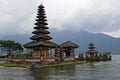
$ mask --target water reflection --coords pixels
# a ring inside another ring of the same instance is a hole
[[[38,69],[37,69],[33,71],[33,75],[36,80],[57,80],[55,79],[59,80],[63,80],[63,79],[67,80],[71,78],[71,76],[74,76],[75,69],[75,65],[69,65],[65,66],[53,67],[48,68]]]
[[[120,57],[120,56],[118,57],[114,56],[114,59],[112,61],[108,62],[103,62],[89,63],[83,64],[73,65],[69,65],[57,67],[52,67],[48,68],[38,69],[34,70],[32,75],[33,75],[36,80],[120,80],[120,71],[119,66],[120,68],[120,61],[119,63]]]

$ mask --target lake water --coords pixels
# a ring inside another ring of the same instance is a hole
[[[31,72],[28,70],[24,70],[21,68],[11,67],[13,68],[7,67],[0,67],[0,80],[36,80],[31,76]]]
[[[112,61],[104,62],[88,63],[84,64],[70,65],[55,67],[46,68],[38,69],[32,71],[28,70],[25,69],[25,70],[17,68],[10,68],[6,67],[0,68],[0,80],[120,80],[120,56],[116,55],[112,56]]]

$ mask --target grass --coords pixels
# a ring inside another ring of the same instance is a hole
[[[19,67],[26,68],[30,68],[30,64],[26,63],[28,64],[23,63],[25,64],[18,64],[11,62],[5,62],[7,63],[0,64],[0,66],[9,67]]]
[[[67,65],[80,64],[84,64],[86,62],[84,61],[75,61],[73,62],[64,62],[56,63],[42,64],[36,63],[36,64],[35,68],[39,68],[50,67],[54,67]],[[0,64],[0,66],[9,67],[17,67],[30,68],[31,64],[32,63],[28,63],[18,64],[11,62],[5,62],[7,63]]]
[[[1,64],[2,66],[9,67],[13,67],[17,66],[17,65],[11,62],[9,62]]]
[[[6,59],[4,58],[0,58],[0,61],[4,61]]]

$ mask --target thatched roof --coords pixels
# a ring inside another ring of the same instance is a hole
[[[49,36],[39,35],[40,36],[36,35],[35,35],[31,37],[30,38],[30,39],[35,40],[39,39],[50,40],[53,38]]]
[[[99,52],[95,50],[89,50],[85,53],[90,54],[91,53],[95,53],[95,54]]]
[[[41,30],[36,30],[31,33],[35,34],[42,33],[49,34],[50,32],[49,31]]]
[[[67,42],[62,43],[60,46],[64,48],[73,47],[71,48],[76,48],[80,47],[76,44],[70,41],[65,41]]]
[[[50,41],[41,41],[37,42],[33,41],[28,43],[27,43],[23,45],[25,48],[32,48],[37,47],[41,47],[54,48],[59,45],[55,43]]]
[[[94,54],[92,53],[97,54],[98,53],[97,49],[96,51],[94,45],[91,41],[88,48],[90,49],[85,53],[90,54]]]

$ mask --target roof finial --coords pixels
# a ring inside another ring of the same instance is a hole
[[[39,5],[42,5],[42,1],[41,4]]]
[[[40,8],[44,8],[43,4],[42,6],[42,1],[39,7]]]

